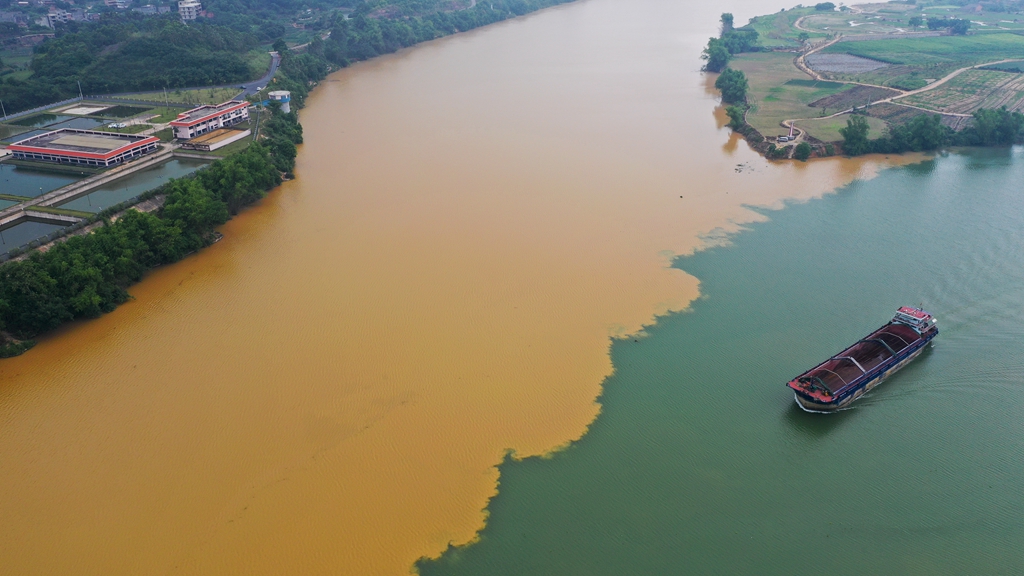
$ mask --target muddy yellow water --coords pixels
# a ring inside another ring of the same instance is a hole
[[[702,8],[668,0],[589,0],[386,57],[336,73],[315,92],[301,116],[307,134],[294,180],[224,227],[224,241],[176,265],[157,270],[132,290],[135,300],[97,320],[78,324],[47,338],[23,358],[0,361],[0,572],[12,574],[407,574],[415,559],[471,539],[485,521],[484,506],[497,489],[496,465],[509,449],[520,455],[542,454],[581,436],[597,413],[602,380],[613,371],[608,355],[610,337],[633,334],[664,312],[683,309],[698,293],[698,280],[666,266],[673,255],[686,253],[759,216],[743,207],[817,196],[853,179],[873,175],[885,159],[769,165],[728,134],[695,54],[715,28],[720,6]],[[733,9],[742,20],[764,8],[750,2]]]

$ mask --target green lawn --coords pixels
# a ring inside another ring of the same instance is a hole
[[[169,127],[162,130],[155,132],[153,135],[157,137],[164,142],[170,142],[173,138],[173,129]]]
[[[164,124],[176,119],[179,114],[186,111],[186,108],[170,107],[158,107],[151,110],[149,114],[156,114],[156,117],[148,119],[147,121],[153,124]]]
[[[843,140],[839,130],[847,125],[848,114],[834,118],[803,120],[796,122],[797,127],[807,130],[809,134],[825,142],[838,141]],[[875,139],[884,136],[887,130],[886,123],[878,118],[866,117],[870,127],[869,138]]]
[[[752,18],[749,25],[758,32],[761,45],[768,47],[799,47],[801,43],[798,38],[801,31],[792,26],[799,18],[817,12],[812,8],[798,8]],[[810,38],[822,37],[825,35],[811,33]]]
[[[751,108],[747,115],[748,123],[766,136],[781,134],[784,129],[779,124],[784,120],[819,116],[821,111],[807,105],[819,99],[850,89],[851,85],[832,82],[813,82],[793,65],[794,54],[781,52],[761,52],[741,55],[733,59],[729,66],[745,73],[749,82],[748,98]],[[825,141],[835,138],[826,138],[817,134],[813,128],[808,127],[809,133]]]

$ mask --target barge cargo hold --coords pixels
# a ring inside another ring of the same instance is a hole
[[[793,389],[796,402],[802,409],[812,412],[832,412],[846,407],[918,356],[938,333],[936,321],[932,315],[920,309],[912,307],[901,307],[891,321],[851,346],[789,382],[788,387]]]

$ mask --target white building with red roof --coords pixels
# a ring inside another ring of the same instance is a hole
[[[107,167],[119,164],[157,150],[159,139],[153,136],[111,133],[76,129],[60,129],[31,137],[14,143],[7,147],[15,159],[50,162],[96,167]]]
[[[244,101],[234,100],[217,105],[205,105],[190,110],[179,115],[170,125],[173,129],[175,138],[183,140],[187,140],[206,133],[233,125],[249,119],[248,108],[249,104]]]

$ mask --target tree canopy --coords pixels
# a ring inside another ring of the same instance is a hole
[[[715,87],[721,91],[723,103],[740,103],[745,102],[748,86],[748,82],[743,72],[729,68],[725,68],[715,82]]]

